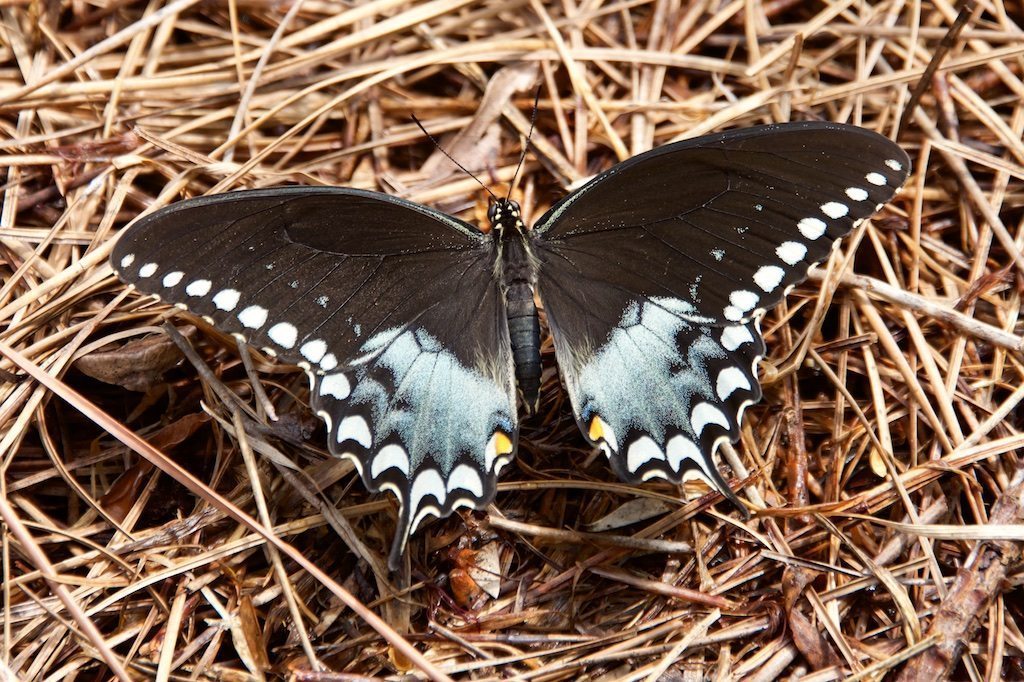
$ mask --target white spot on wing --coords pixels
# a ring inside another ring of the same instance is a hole
[[[423,499],[428,496],[433,496],[439,504],[443,504],[446,498],[446,488],[442,479],[438,471],[433,469],[426,469],[417,475],[411,487],[410,498],[410,509],[414,511],[418,510]]]
[[[631,472],[635,472],[641,468],[645,463],[651,460],[664,460],[665,456],[653,439],[648,436],[643,436],[629,445],[627,456],[627,467]]]
[[[901,163],[893,159],[889,159],[884,162],[886,166],[893,170],[899,172],[904,168]]]
[[[242,325],[248,328],[257,329],[261,327],[266,323],[267,319],[268,310],[260,306],[253,305],[245,308],[238,314],[238,318]]]
[[[682,461],[688,459],[698,464],[703,469],[707,468],[703,455],[700,450],[694,442],[682,435],[676,435],[668,441],[666,449],[668,462],[672,469],[678,472],[680,470]]]
[[[295,326],[286,322],[282,322],[276,324],[269,329],[267,333],[269,338],[279,345],[285,348],[292,348],[296,343],[298,332]]]
[[[320,418],[324,420],[328,434],[332,431],[332,418],[330,414],[325,410],[318,410],[317,414]],[[310,380],[312,384],[312,376]],[[360,473],[361,471],[361,465],[360,467]]]
[[[346,440],[353,440],[361,445],[365,448],[369,449],[372,444],[372,439],[367,422],[360,416],[355,415],[344,418],[339,425],[336,438],[338,443],[342,443]]]
[[[389,444],[382,448],[374,458],[371,465],[371,477],[375,479],[383,472],[393,468],[397,468],[407,476],[409,472],[409,458],[404,448],[396,444]]]
[[[696,405],[691,412],[691,427],[696,435],[700,436],[705,428],[711,424],[716,424],[726,429],[730,428],[727,417],[719,408],[707,402],[703,402]]]
[[[404,505],[404,497],[403,490],[399,489],[393,482],[382,482],[380,485],[380,490],[392,492],[399,501],[399,505]]]
[[[300,354],[311,363],[319,363],[326,352],[327,347],[325,341],[318,339],[314,339],[303,344],[300,349]]]
[[[447,491],[450,492],[456,489],[462,489],[470,492],[477,498],[483,497],[483,485],[478,472],[471,467],[465,464],[459,464],[451,473],[448,479],[447,486]]]
[[[343,400],[349,396],[351,390],[351,386],[349,381],[345,374],[341,373],[329,374],[323,377],[320,383],[319,392],[322,395],[328,395],[339,400]]]
[[[761,267],[755,274],[753,278],[756,284],[765,292],[770,292],[778,287],[785,275],[785,271],[777,266],[772,265]]]
[[[725,308],[723,312],[725,318],[731,321],[738,321],[742,320],[743,316],[743,311],[735,306],[730,305]]]
[[[807,248],[802,243],[791,241],[787,241],[780,245],[776,250],[777,256],[784,262],[789,265],[793,266],[803,260],[807,253]]]
[[[338,363],[336,357],[332,354],[328,352],[322,359],[319,363],[322,370],[327,371],[332,370],[337,367]]]
[[[845,190],[846,195],[851,199],[858,202],[865,201],[868,197],[868,192],[862,188],[856,187],[850,187]]]
[[[140,278],[147,278],[153,275],[156,271],[158,266],[155,262],[151,262],[143,265],[140,269],[138,274]]]
[[[742,345],[747,343],[751,343],[755,340],[746,326],[738,325],[725,327],[722,332],[721,342],[723,347],[729,351],[734,351]]]
[[[410,525],[410,534],[416,530],[422,521],[426,519],[429,516],[440,517],[441,511],[437,506],[428,504],[421,509],[414,517]]]
[[[164,276],[162,283],[164,287],[168,288],[176,286],[182,279],[185,274],[181,271],[174,271]]]
[[[745,290],[738,290],[731,292],[729,299],[731,304],[744,312],[752,309],[757,305],[759,298],[756,293]]]
[[[211,280],[201,279],[200,280],[196,280],[187,285],[186,290],[185,289],[187,295],[195,297],[204,296],[209,293],[212,285]]]
[[[885,176],[879,173],[875,172],[870,172],[864,178],[870,183],[877,186],[882,186],[886,184],[886,180]]]
[[[804,237],[811,240],[815,240],[821,237],[826,231],[826,224],[818,218],[808,217],[799,221],[798,226],[799,230]],[[828,206],[829,204],[824,205]]]
[[[128,268],[134,263],[135,259],[135,255],[132,253],[126,255],[121,259],[120,264],[122,268]]]
[[[741,389],[746,390],[750,390],[751,386],[748,377],[737,367],[726,367],[719,372],[716,384],[716,391],[720,400],[725,401],[737,390]]]
[[[233,289],[223,289],[214,296],[213,301],[218,309],[226,311],[232,311],[238,304],[240,296],[240,292]]]
[[[847,215],[849,208],[843,203],[831,201],[824,204],[820,207],[821,211],[830,218],[837,219]]]
[[[459,497],[450,502],[450,509],[454,511],[460,508],[478,508],[480,502],[468,496],[466,497]]]

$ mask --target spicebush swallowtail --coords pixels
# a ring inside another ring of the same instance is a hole
[[[395,569],[410,535],[427,516],[446,516],[459,507],[481,508],[494,498],[497,475],[515,456],[518,431],[516,388],[529,412],[536,408],[540,381],[539,327],[534,295],[543,303],[575,417],[585,438],[604,452],[617,475],[628,482],[700,476],[738,504],[712,459],[721,442],[737,440],[742,410],[761,397],[755,366],[765,349],[758,325],[760,317],[829,253],[836,241],[889,200],[909,175],[909,158],[896,144],[873,132],[842,124],[808,122],[748,128],[670,144],[615,165],[557,203],[527,231],[516,203],[503,198],[491,203],[489,233],[438,211],[392,196],[358,189],[293,187],[233,192],[183,201],[140,219],[122,235],[112,256],[113,267],[126,282],[181,306],[305,369],[311,378],[311,405],[327,424],[331,453],[351,458],[369,490],[391,490],[401,507],[389,563]]]

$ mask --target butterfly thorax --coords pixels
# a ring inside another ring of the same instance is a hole
[[[522,219],[519,205],[512,200],[500,199],[493,203],[488,212],[496,245],[496,272],[505,301],[509,335],[514,361],[517,386],[524,405],[529,414],[534,414],[538,408],[541,370],[539,321],[534,298],[534,285],[536,281],[536,261],[531,251]]]

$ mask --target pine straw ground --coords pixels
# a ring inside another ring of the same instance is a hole
[[[0,453],[2,457],[3,679],[362,679],[400,674],[487,679],[855,679],[1024,679],[1017,570],[1022,536],[1021,429],[1024,243],[1024,47],[1021,3],[984,2],[959,25],[950,2],[756,2],[468,0],[267,3],[9,2],[0,4],[3,208],[0,236]],[[118,283],[105,261],[119,230],[138,215],[185,196],[286,183],[346,185],[394,192],[479,221],[486,206],[477,183],[448,166],[409,118],[414,111],[447,150],[500,191],[513,174],[539,82],[537,127],[520,186],[525,213],[536,218],[573,183],[634,153],[683,137],[770,121],[820,119],[852,122],[897,136],[916,166],[903,193],[842,245],[830,264],[766,318],[765,400],[749,410],[728,475],[742,479],[744,498],[768,509],[746,522],[700,484],[622,486],[576,431],[547,340],[541,416],[524,423],[520,451],[491,510],[431,523],[416,536],[402,576],[381,568],[396,511],[390,497],[367,495],[350,465],[326,456],[323,425],[308,411],[306,377],[255,352],[241,355],[230,337]],[[187,362],[161,326],[167,320],[186,337],[203,372]],[[592,524],[618,509],[633,523],[600,532]]]

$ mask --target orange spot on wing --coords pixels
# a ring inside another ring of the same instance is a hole
[[[495,450],[499,455],[503,455],[511,453],[513,448],[512,442],[508,436],[501,431],[495,433]]]

